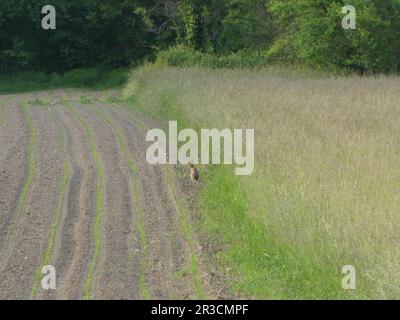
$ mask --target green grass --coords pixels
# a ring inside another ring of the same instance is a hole
[[[31,290],[29,297],[30,299],[34,299],[36,296],[39,288],[39,284],[41,277],[41,273],[42,267],[49,264],[53,251],[56,236],[58,227],[61,219],[62,213],[62,208],[64,201],[64,197],[66,188],[70,177],[71,169],[67,159],[66,160],[65,144],[65,140],[64,135],[65,134],[61,133],[59,137],[59,143],[60,151],[64,159],[63,167],[62,171],[62,175],[60,183],[55,211],[54,220],[51,226],[46,249],[43,255],[41,266],[36,269],[34,281]],[[53,113],[49,109],[49,113],[54,121],[57,121]],[[59,125],[60,132],[62,132],[62,128]]]
[[[101,230],[100,230],[102,218],[104,212],[103,203],[103,195],[102,191],[104,178],[104,174],[105,170],[98,154],[93,131],[89,124],[84,119],[73,107],[67,104],[68,108],[78,121],[81,123],[85,130],[91,156],[94,161],[97,175],[96,188],[96,211],[93,232],[94,249],[93,254],[90,260],[88,271],[84,284],[84,289],[83,298],[86,300],[92,299],[92,290],[94,271],[101,248]]]
[[[229,168],[221,168],[215,167],[206,186],[200,194],[201,230],[207,237],[214,239],[214,244],[222,246],[223,250],[214,256],[215,261],[224,274],[228,277],[231,288],[235,293],[248,297],[268,299],[287,299],[291,298],[312,299],[324,298],[328,299],[347,298],[346,292],[343,291],[343,295],[337,290],[341,280],[341,275],[327,266],[317,264],[288,245],[282,245],[266,233],[262,222],[252,218],[248,215],[249,207],[249,200],[244,195],[243,185],[238,177],[234,176]]]
[[[31,107],[32,106],[37,107],[48,107],[49,103],[49,102],[47,99],[46,101],[41,99],[36,99],[30,102]]]
[[[0,94],[13,93],[18,93],[63,88],[80,88],[98,90],[122,86],[126,81],[127,73],[126,69],[105,70],[93,69],[78,69],[67,72],[63,75],[54,73],[48,74],[41,72],[28,72],[17,74],[13,76],[0,76]]]
[[[145,278],[146,258],[148,249],[147,246],[147,241],[144,228],[143,221],[143,214],[144,214],[142,201],[139,193],[138,188],[134,180],[136,178],[138,178],[138,170],[136,165],[129,153],[123,138],[122,134],[117,130],[113,124],[112,120],[102,112],[96,108],[96,111],[99,115],[108,125],[112,130],[116,138],[117,143],[120,150],[130,170],[131,175],[133,179],[132,179],[130,188],[133,195],[136,212],[137,217],[135,223],[137,232],[139,236],[141,251],[142,255],[141,256],[140,281],[139,283],[140,287],[140,294],[143,299],[147,300],[151,298],[151,297],[146,285]]]
[[[92,102],[90,97],[84,96],[80,96],[80,103],[83,104],[91,104]]]
[[[203,186],[198,196],[197,211],[201,222],[198,230],[216,251],[212,256],[212,262],[227,278],[233,293],[258,298],[310,298],[314,299],[369,298],[397,298],[400,293],[397,285],[399,281],[400,257],[397,241],[400,222],[397,212],[400,207],[398,171],[399,148],[395,138],[400,134],[400,120],[397,111],[399,77],[386,77],[328,76],[316,73],[274,68],[258,70],[210,70],[202,68],[168,68],[149,65],[133,71],[123,94],[134,108],[163,121],[178,120],[180,128],[255,128],[255,172],[249,177],[235,177],[234,166],[200,166]],[[357,270],[357,290],[345,290],[341,288],[342,266],[352,264]]]
[[[196,292],[197,298],[201,300],[206,298],[206,296],[202,284],[199,269],[199,264],[198,257],[196,251],[196,242],[195,244],[193,229],[190,222],[188,220],[187,214],[184,213],[184,206],[175,191],[177,187],[173,174],[169,168],[167,173],[168,187],[176,209],[178,214],[178,221],[183,234],[185,240],[189,247],[190,253],[189,259],[190,261],[190,268],[193,279]]]

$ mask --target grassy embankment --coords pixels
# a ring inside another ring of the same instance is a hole
[[[211,261],[230,278],[231,290],[244,296],[263,298],[394,298],[399,296],[400,250],[398,244],[400,219],[398,215],[400,182],[398,171],[400,122],[398,108],[400,79],[393,77],[328,77],[315,74],[275,69],[256,70],[214,70],[190,68],[164,68],[146,66],[133,72],[123,94],[133,101],[133,106],[160,120],[178,120],[179,128],[255,128],[255,170],[253,175],[245,177],[234,176],[234,166],[201,166],[203,186],[197,201],[197,211],[202,220],[197,231],[216,248]],[[343,275],[341,271],[344,265],[353,265],[357,272],[357,290],[344,290],[341,286]]]

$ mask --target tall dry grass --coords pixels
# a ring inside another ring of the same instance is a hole
[[[255,171],[252,176],[240,178],[248,205],[248,215],[255,221],[262,223],[266,233],[277,243],[296,252],[296,256],[310,262],[309,268],[320,266],[337,273],[331,277],[337,281],[337,292],[342,291],[340,280],[342,265],[353,265],[357,272],[357,289],[350,297],[400,298],[400,79],[396,77],[334,77],[320,76],[309,73],[277,70],[247,71],[164,68],[159,69],[148,66],[132,76],[125,95],[136,95],[137,103],[145,107],[150,114],[173,120],[176,115],[205,128],[255,128]],[[321,293],[311,297],[327,297],[330,293]],[[290,262],[288,262],[287,277],[291,276]],[[333,290],[331,285],[326,290]]]

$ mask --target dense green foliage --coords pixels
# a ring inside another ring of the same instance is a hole
[[[271,60],[289,61],[305,63],[314,66],[334,66],[361,72],[398,72],[400,68],[398,56],[400,51],[400,0],[354,0],[350,3],[356,8],[356,30],[344,30],[341,25],[342,17],[343,19],[342,8],[348,1],[304,0],[288,0],[284,2],[277,0],[271,0],[270,9],[277,34],[274,42],[269,50]]]
[[[225,68],[236,69],[243,68],[250,69],[254,68],[265,67],[270,63],[265,53],[260,51],[252,50],[245,50],[224,55],[217,55],[205,52],[201,52],[189,47],[178,45],[164,51],[161,51],[157,56],[156,65],[169,66],[191,67],[198,66],[213,69]]]
[[[106,70],[90,69],[77,69],[67,72],[62,75],[55,73],[47,74],[43,72],[32,72],[28,71],[12,76],[0,76],[0,94],[9,93],[17,93],[62,88],[81,88],[97,90],[121,86],[126,82],[127,76],[127,70],[125,69]]]
[[[202,52],[199,64],[205,66],[223,66],[234,67],[239,64],[243,66],[268,63],[301,64],[320,68],[343,69],[364,73],[369,72],[397,73],[400,68],[398,56],[400,51],[400,0],[355,0],[351,3],[356,9],[356,30],[344,30],[341,23],[343,18],[342,7],[349,3],[343,0],[159,0],[122,0],[117,2],[109,0],[53,0],[52,5],[57,9],[57,30],[45,30],[41,29],[42,8],[46,3],[40,0],[3,0],[0,4],[0,74],[9,74],[22,71],[62,72],[78,68],[112,68],[134,65],[144,60],[153,60],[159,51],[177,45],[182,46],[168,54],[178,59],[183,45],[191,50],[188,58]],[[220,57],[212,60],[212,55]]]
[[[11,73],[23,70],[39,70],[49,72],[63,72],[67,70],[78,68],[90,68],[96,66],[101,66],[113,68],[128,65],[153,53],[152,45],[158,40],[147,30],[140,5],[149,1],[122,0],[117,2],[109,0],[98,1],[94,0],[55,0],[50,3],[56,8],[57,16],[57,30],[43,30],[41,26],[41,20],[44,15],[40,13],[42,8],[47,2],[36,0],[0,1],[0,57],[2,73]]]

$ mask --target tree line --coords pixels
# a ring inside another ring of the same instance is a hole
[[[53,0],[51,4],[56,8],[57,30],[43,30],[41,26],[42,15],[41,10],[48,2],[39,0],[1,0],[0,5],[0,74],[10,74],[25,71],[65,72],[72,69],[97,67],[102,68],[115,68],[135,65],[144,60],[153,60],[158,52],[178,44],[200,52],[221,56],[239,52],[257,52],[272,63],[299,64],[320,68],[330,67],[360,72],[383,73],[399,73],[400,66],[400,0],[354,0],[350,2],[342,0],[133,0]],[[356,8],[356,30],[343,30],[341,22],[343,18],[342,7],[349,4]]]

